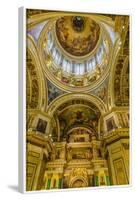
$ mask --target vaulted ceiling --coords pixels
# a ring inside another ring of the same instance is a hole
[[[59,12],[35,10],[28,10],[27,14],[28,18],[27,23],[27,102],[27,109],[40,109],[43,111],[54,114],[52,123],[54,127],[59,121],[60,127],[60,133],[64,135],[73,127],[77,126],[92,127],[93,123],[98,130],[98,121],[100,117],[105,111],[107,112],[116,106],[129,106],[129,21],[129,16],[95,14]]]

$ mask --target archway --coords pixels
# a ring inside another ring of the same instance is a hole
[[[57,126],[57,137],[55,141],[60,141],[60,138],[64,138],[66,139],[70,130],[74,129],[74,131],[77,127],[81,127],[89,130],[93,130],[93,132],[98,138],[98,133],[100,133],[100,121],[105,110],[106,109],[103,103],[97,98],[96,97],[85,94],[67,94],[63,96],[60,96],[62,97],[56,99],[52,102],[48,108],[48,114],[52,117],[53,121],[50,125],[50,129],[51,128],[56,124]],[[55,124],[54,122],[54,117],[56,122]]]
[[[71,93],[63,95],[59,97],[58,97],[51,102],[47,110],[48,113],[51,117],[57,109],[63,104],[69,102],[67,101],[78,100],[82,100],[92,103],[99,109],[102,114],[104,114],[107,110],[106,106],[105,105],[101,99],[99,99],[99,98],[95,96],[90,94],[78,93]]]
[[[71,182],[69,186],[71,188],[77,188],[88,187],[88,183],[86,179],[83,177],[75,177]]]

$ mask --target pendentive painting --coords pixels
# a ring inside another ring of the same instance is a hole
[[[26,99],[27,104],[26,117],[27,121],[26,128],[26,191],[53,190],[102,187],[126,185],[130,184],[130,168],[129,151],[130,147],[129,142],[130,138],[129,129],[129,45],[130,16],[125,15],[86,13],[26,9]]]

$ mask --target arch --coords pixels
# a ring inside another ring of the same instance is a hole
[[[41,23],[46,20],[50,18],[51,16],[51,18],[56,17],[60,17],[64,15],[65,16],[74,16],[72,15],[76,16],[76,13],[70,12],[49,12],[47,13],[43,13],[36,15],[34,15],[29,18],[28,19],[28,23],[27,21],[28,26],[28,30],[40,23]],[[79,13],[80,16],[82,16],[90,17],[94,20],[98,21],[107,22],[108,25],[113,26],[114,24],[112,20],[107,16],[104,16],[99,14],[96,16],[95,14],[83,13]]]
[[[38,109],[42,110],[46,110],[48,99],[47,90],[47,86],[46,79],[44,77],[40,61],[37,50],[35,43],[32,37],[33,36],[28,35],[27,38],[27,47],[28,51],[31,55],[34,62],[34,63],[36,70],[39,88],[38,105]]]
[[[81,99],[82,99],[89,102],[93,103],[99,110],[102,113],[100,114],[104,114],[107,110],[106,106],[99,98],[95,96],[90,94],[78,93],[68,93],[70,94],[65,94],[61,96],[58,97],[51,102],[47,109],[48,114],[51,116],[53,116],[54,113],[59,107],[60,106],[64,103],[65,103],[70,100]]]
[[[47,109],[47,112],[51,119],[52,117],[53,119],[54,114],[58,111],[59,107],[65,103],[68,103],[69,101],[76,100],[82,100],[87,102],[91,104],[92,102],[92,105],[96,107],[96,110],[97,108],[100,114],[100,119],[107,111],[106,106],[99,98],[94,96],[95,95],[80,93],[68,93],[70,94],[65,94],[61,96],[58,97],[51,102]],[[60,138],[60,130],[57,126],[58,136],[58,141]],[[98,125],[97,129],[97,133],[96,135],[100,133],[100,126]],[[78,105],[80,105],[79,103]],[[88,128],[90,128],[89,126]]]
[[[78,181],[82,182],[83,184],[83,185],[79,187],[88,187],[88,182],[86,178],[82,176],[77,176],[75,177],[70,181],[69,186],[70,188],[78,188],[76,187],[75,187],[75,183]]]
[[[119,49],[120,38],[118,38],[115,43],[114,50],[114,54],[112,56],[111,62],[110,66],[111,64],[110,71],[110,75],[111,75],[109,79],[109,83],[108,86],[109,90],[108,93],[109,101],[108,105],[109,103],[108,107],[111,108],[115,105],[114,100],[114,82],[115,72],[117,64],[117,62],[119,57],[120,47]]]
[[[95,109],[89,106],[90,105],[86,105],[79,103],[81,104],[75,103],[77,104],[67,105],[66,107],[59,111],[59,114],[61,114],[61,112],[65,111],[68,107],[68,109],[71,108],[72,109],[74,107],[78,107],[79,106],[87,109],[91,108],[89,109],[93,110]],[[85,101],[87,102],[86,99]]]
[[[124,104],[125,107],[125,105],[128,106],[129,104],[129,95],[128,97],[129,92],[128,94],[129,88],[129,56],[127,56],[124,61],[123,66],[121,73],[120,82],[120,89],[121,87],[120,92],[122,104]]]
[[[93,131],[93,129],[88,128],[90,127],[83,126],[85,127],[81,126],[77,126],[77,127],[72,128],[68,130],[67,135],[68,135],[73,131],[79,128],[85,130],[91,134]]]
[[[86,185],[82,187],[87,187],[89,185],[88,180],[88,174],[86,168],[75,168],[71,173],[69,179],[69,185],[68,183],[69,187],[72,187],[74,183],[78,180],[82,181],[82,182]]]
[[[87,126],[83,126],[84,125],[80,126],[72,127],[67,131],[67,140],[69,143],[71,138],[72,138],[72,134],[74,135],[75,132],[78,132],[80,136],[80,133],[82,133],[83,137],[82,135],[82,139],[81,141],[85,141],[87,141],[87,142],[92,140],[93,137],[94,139],[98,140],[98,135],[96,131],[92,128]],[[77,138],[75,139],[76,138],[73,139],[75,143],[75,141],[77,141],[81,142]],[[78,135],[77,133],[76,137]],[[82,132],[83,130],[83,134]],[[87,133],[87,137],[86,135]]]
[[[117,62],[119,57],[119,53],[118,56],[115,62],[115,63],[114,67],[110,68],[113,70],[111,72],[112,76],[110,78],[109,87],[110,89],[109,94],[110,102],[110,106],[111,108],[115,106],[118,106],[117,101],[118,96],[119,96],[119,100],[120,100],[119,104],[123,102],[122,93],[122,86],[123,88],[122,84],[123,74],[124,74],[127,67],[128,62],[129,60],[129,56],[126,56],[120,64],[122,66],[117,69],[118,66],[119,66],[119,63],[118,63]],[[119,88],[118,93],[120,94],[115,93],[117,92],[116,88]],[[119,69],[120,71],[117,75],[117,71]],[[118,65],[117,67],[117,63]]]

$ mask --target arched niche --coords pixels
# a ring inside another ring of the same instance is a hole
[[[64,138],[66,138],[67,133],[70,129],[78,127],[81,125],[82,127],[93,131],[93,133],[95,132],[97,139],[100,134],[100,128],[102,115],[106,112],[106,108],[104,104],[97,98],[93,96],[85,94],[66,94],[63,96],[59,97],[52,102],[49,106],[47,110],[49,116],[53,119],[57,119],[57,126],[55,130],[55,131],[58,135],[58,137],[57,141],[60,141],[60,137],[64,137],[62,136],[64,133],[65,137]],[[68,114],[71,120],[72,120],[73,118],[74,122],[70,124],[70,121],[64,122],[67,124],[67,128],[62,133],[63,121],[63,116],[61,122],[61,116],[63,112],[67,112],[67,108],[68,110]],[[50,126],[50,130],[51,130],[52,124],[51,122]],[[92,118],[86,118],[91,115]],[[74,115],[78,117],[74,119]],[[73,116],[71,116],[73,111],[75,114],[73,112]],[[94,127],[96,127],[95,131],[94,128]],[[94,112],[94,116],[93,114]],[[68,126],[69,124],[69,128]]]
[[[97,137],[97,135],[96,131],[92,128],[84,126],[77,126],[75,127],[70,129],[67,133],[67,142],[91,142],[94,136],[95,140]]]
[[[83,187],[88,187],[88,181],[83,177],[75,177],[71,182],[69,186],[71,188],[83,188],[81,187],[85,188]]]
[[[69,188],[75,188],[84,187],[88,187],[89,183],[88,182],[88,174],[86,169],[84,168],[78,168],[74,169],[71,173],[69,177],[69,184],[68,182]]]

